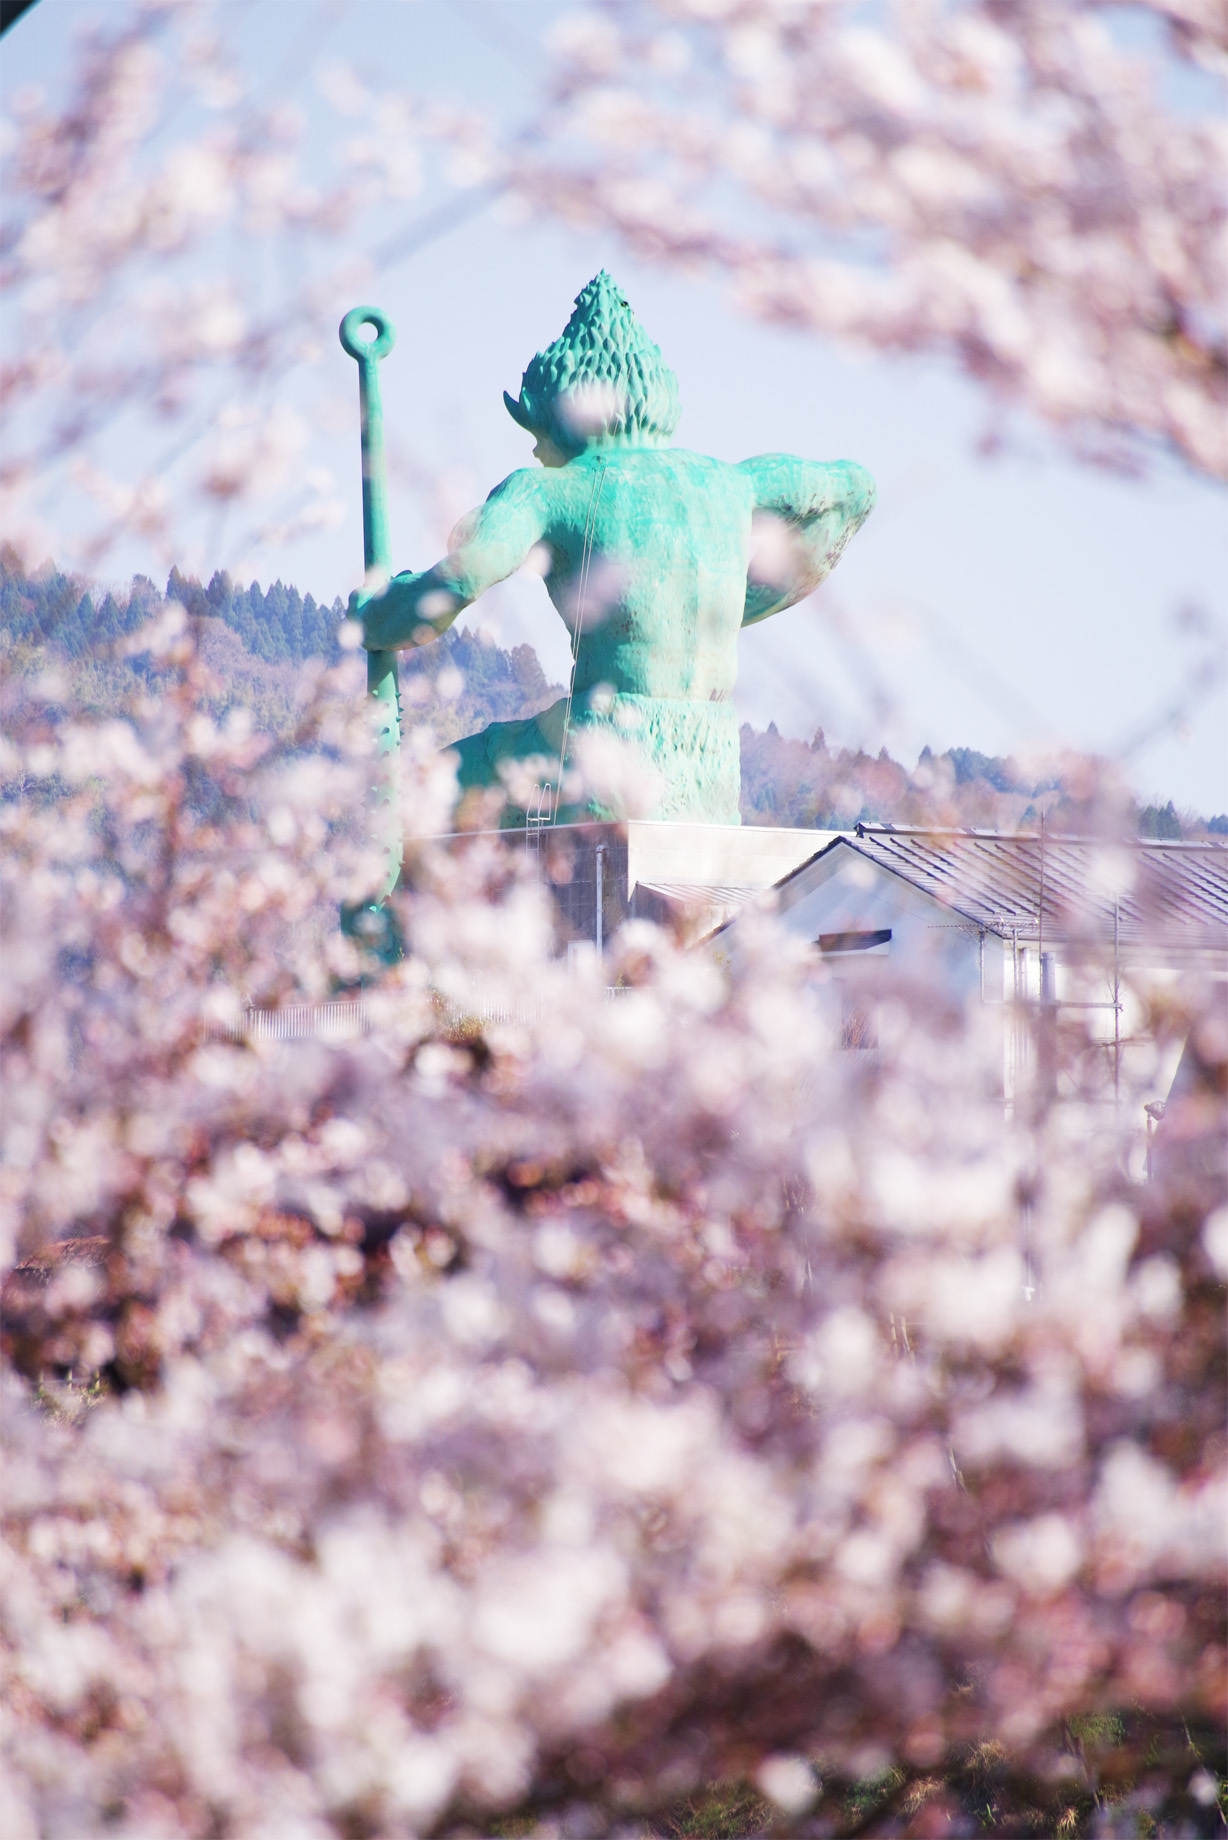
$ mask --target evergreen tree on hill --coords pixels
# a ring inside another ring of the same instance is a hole
[[[1159,840],[1175,840],[1181,838],[1183,831],[1181,820],[1174,807],[1173,801],[1169,800],[1164,807],[1153,805],[1145,806],[1139,814],[1139,832],[1141,836]],[[1214,829],[1214,820],[1209,828]]]
[[[206,593],[197,580],[185,578],[176,566],[172,568],[166,587],[166,598],[183,606],[192,617],[203,617],[214,612]]]
[[[85,638],[92,630],[97,631],[100,625],[101,611],[96,612],[89,594],[83,593],[78,604],[72,622],[75,632],[82,636],[81,642],[85,643]]]
[[[125,630],[125,610],[120,607],[112,592],[108,591],[94,619],[92,633],[96,641],[112,642],[122,636]],[[86,644],[82,649],[88,649],[88,636]]]

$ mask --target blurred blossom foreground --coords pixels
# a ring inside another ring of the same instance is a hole
[[[1122,1172],[1129,1089],[1073,1133],[1046,1076],[1105,1060],[1097,1011],[1065,1008],[1003,1112],[1000,1039],[980,1001],[896,976],[870,1053],[827,1045],[827,967],[806,940],[757,915],[724,963],[639,920],[620,929],[606,961],[558,958],[530,859],[492,834],[412,846],[397,909],[408,952],[390,971],[365,963],[335,921],[375,873],[355,833],[367,768],[345,712],[362,709],[356,660],[318,678],[292,733],[276,744],[205,712],[211,684],[189,636],[169,613],[130,645],[154,649],[163,685],[121,720],[54,719],[54,678],[10,703],[4,749],[6,1549],[1,1588],[9,1706],[0,1832],[9,1840],[402,1836],[413,1834],[671,1832],[706,1783],[743,1783],[747,1831],[788,1822],[813,1835],[862,1829],[868,1793],[883,1832],[968,1832],[967,1784],[1026,1833],[1218,1832],[1216,1746],[1223,1706],[1224,1008],[1195,972],[1133,980],[1130,1026],[1153,1046],[1120,1069],[1124,1086],[1185,1050],[1147,1180]],[[278,1044],[237,1026],[240,1005],[350,1004],[362,979],[366,1033]],[[435,756],[405,762],[416,832],[444,829],[454,788]],[[1020,1028],[1045,1019],[1020,997]]]

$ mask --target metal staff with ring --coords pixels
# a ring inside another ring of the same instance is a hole
[[[395,344],[395,329],[387,315],[377,308],[362,305],[345,314],[338,332],[342,347],[359,365],[365,587],[384,586],[390,573],[382,410],[378,365]],[[402,866],[399,682],[395,651],[368,652],[368,691],[376,723],[376,775],[372,790],[373,837],[385,860],[377,902],[383,903],[396,885]],[[363,327],[373,328],[374,337],[361,337]]]

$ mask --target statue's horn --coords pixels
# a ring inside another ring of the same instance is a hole
[[[530,433],[534,431],[519,400],[511,397],[509,393],[505,390],[503,394],[506,408],[518,425]]]

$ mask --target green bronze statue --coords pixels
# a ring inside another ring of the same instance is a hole
[[[823,581],[875,503],[875,484],[865,469],[851,462],[818,463],[775,453],[732,465],[670,445],[680,415],[677,381],[604,270],[581,292],[563,335],[528,364],[518,398],[504,397],[511,415],[534,439],[539,468],[516,471],[456,527],[445,558],[423,573],[400,573],[382,590],[353,597],[369,652],[384,653],[430,643],[487,589],[514,573],[535,552],[546,560],[548,594],[572,635],[573,673],[568,696],[529,720],[499,722],[457,743],[460,788],[499,785],[502,764],[536,759],[556,763],[545,778],[557,789],[581,734],[610,729],[640,752],[662,791],[653,818],[739,823],[739,735],[733,700],[739,631],[796,603]],[[554,808],[555,817],[610,816],[591,803]],[[508,811],[504,822],[524,822],[523,813]]]

